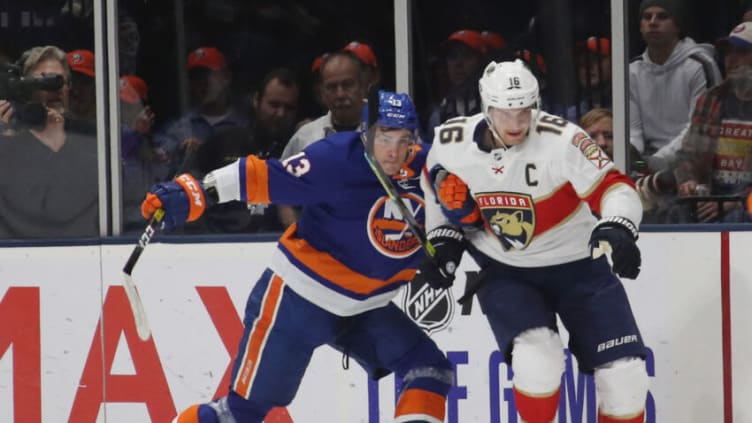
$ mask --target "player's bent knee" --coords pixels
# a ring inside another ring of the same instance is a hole
[[[625,357],[597,367],[594,374],[597,396],[599,400],[599,414],[616,417],[629,417],[641,414],[644,410],[649,384],[649,379],[646,369],[644,360],[638,357]]]
[[[565,362],[564,347],[558,334],[549,328],[540,327],[525,331],[515,338],[512,353],[512,367],[514,374],[514,384],[517,389],[532,394],[544,394],[554,392],[559,388],[561,377],[565,368]]]

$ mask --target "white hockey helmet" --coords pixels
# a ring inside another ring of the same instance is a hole
[[[510,61],[497,63],[492,61],[487,65],[479,82],[479,88],[482,105],[482,110],[485,116],[489,119],[488,108],[492,107],[500,109],[525,108],[537,105],[539,98],[539,85],[535,76],[519,58],[514,61]]]

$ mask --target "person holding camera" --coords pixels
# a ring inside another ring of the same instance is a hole
[[[0,238],[54,238],[96,236],[98,232],[98,205],[96,141],[68,131],[69,84],[71,73],[64,51],[54,46],[33,47],[22,54],[17,67],[9,66],[0,77],[0,119],[14,134],[0,137]]]

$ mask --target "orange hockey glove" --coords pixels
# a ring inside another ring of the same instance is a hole
[[[482,224],[482,218],[479,210],[469,190],[467,184],[454,174],[449,173],[446,177],[438,181],[436,191],[444,213],[450,220],[453,224],[461,226],[473,226]]]
[[[152,186],[141,206],[142,215],[149,220],[157,209],[162,208],[165,213],[162,220],[164,228],[170,229],[188,222],[197,220],[205,211],[207,204],[207,197],[203,187],[192,175],[186,173],[179,176],[173,181],[158,183]]]

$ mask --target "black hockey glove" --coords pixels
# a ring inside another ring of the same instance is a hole
[[[455,278],[454,274],[459,264],[465,249],[464,237],[461,231],[450,225],[443,225],[434,229],[427,234],[427,239],[431,242],[435,249],[435,254],[433,258],[426,258],[421,267],[420,271],[427,283],[433,288],[438,289],[442,289],[451,287]]]
[[[639,275],[641,263],[641,255],[636,243],[638,236],[638,231],[635,225],[627,218],[616,216],[610,216],[600,220],[592,231],[589,243],[593,259],[603,254],[611,254],[612,270],[618,276],[630,279],[634,279]]]

